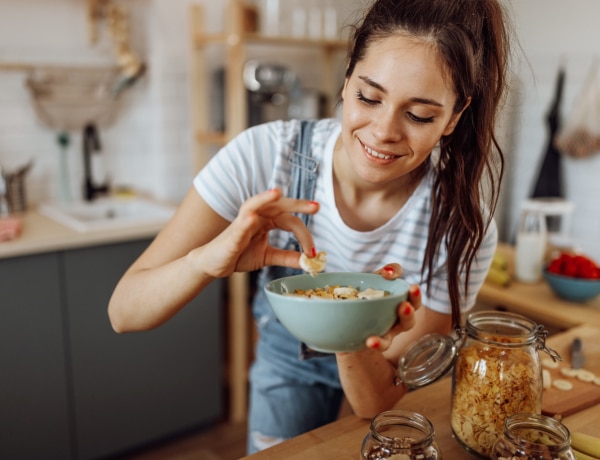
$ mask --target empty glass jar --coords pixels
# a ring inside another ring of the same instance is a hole
[[[397,459],[401,458],[407,460],[441,460],[442,456],[435,440],[433,426],[427,418],[415,412],[396,410],[382,412],[375,416],[371,422],[369,434],[364,438],[361,449],[361,459],[366,460],[378,460]]]
[[[506,418],[503,435],[498,438],[493,447],[491,459],[496,460],[512,459],[517,460],[574,460],[575,457],[570,447],[570,434],[567,428],[557,420],[546,416],[535,414],[517,414]]]

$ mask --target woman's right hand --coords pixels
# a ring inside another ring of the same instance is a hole
[[[277,228],[294,233],[305,253],[310,256],[314,255],[314,242],[312,236],[300,218],[293,213],[315,214],[319,209],[319,204],[313,201],[294,199],[283,197],[279,189],[272,189],[249,198],[242,206],[237,216],[225,230],[207,244],[190,252],[188,257],[203,265],[199,269],[210,276],[217,278],[227,277],[233,273],[253,271],[268,265],[276,265],[300,268],[299,261],[300,254],[295,251],[279,249],[268,244],[268,234],[270,230]]]

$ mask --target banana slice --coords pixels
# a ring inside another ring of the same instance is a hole
[[[560,372],[563,376],[570,377],[576,377],[578,373],[578,371],[579,370],[566,367],[562,368],[561,368]]]
[[[542,367],[549,369],[556,369],[560,366],[559,362],[555,361],[551,358],[547,357],[549,358],[543,358],[541,361]]]
[[[327,255],[325,251],[319,251],[316,256],[311,258],[307,257],[304,253],[301,254],[299,262],[302,269],[309,274],[314,277],[320,272],[324,271],[326,264],[326,255]]]
[[[573,389],[573,385],[570,381],[562,379],[554,379],[552,383],[553,387],[563,391],[568,391]]]
[[[578,379],[584,382],[593,382],[596,377],[596,376],[593,372],[583,369],[579,369],[576,376],[577,378]]]
[[[542,371],[542,375],[543,389],[547,389],[551,387],[552,383],[552,378],[549,370],[547,369],[543,369]]]

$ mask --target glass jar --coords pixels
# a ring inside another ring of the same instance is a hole
[[[545,347],[544,342],[546,331],[534,322],[520,315],[505,312],[491,311],[483,311],[470,314],[466,321],[464,342],[458,353],[453,372],[451,414],[451,426],[453,434],[462,446],[472,453],[488,458],[498,436],[502,434],[505,421],[509,416],[520,413],[541,414],[542,384],[542,371],[537,350]]]
[[[364,438],[361,449],[361,459],[366,460],[380,460],[401,458],[407,460],[441,460],[442,456],[434,437],[434,428],[430,421],[425,417],[415,412],[396,410],[380,412],[371,420],[370,433]]]
[[[535,414],[517,414],[506,418],[503,435],[498,438],[493,447],[491,459],[496,460],[512,459],[517,460],[576,460],[570,446],[570,434],[567,428],[557,420],[546,416]]]

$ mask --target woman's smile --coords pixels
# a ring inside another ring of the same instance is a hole
[[[397,159],[400,156],[382,152],[382,150],[378,150],[370,147],[365,144],[359,140],[362,146],[368,157],[372,159],[390,161]]]

